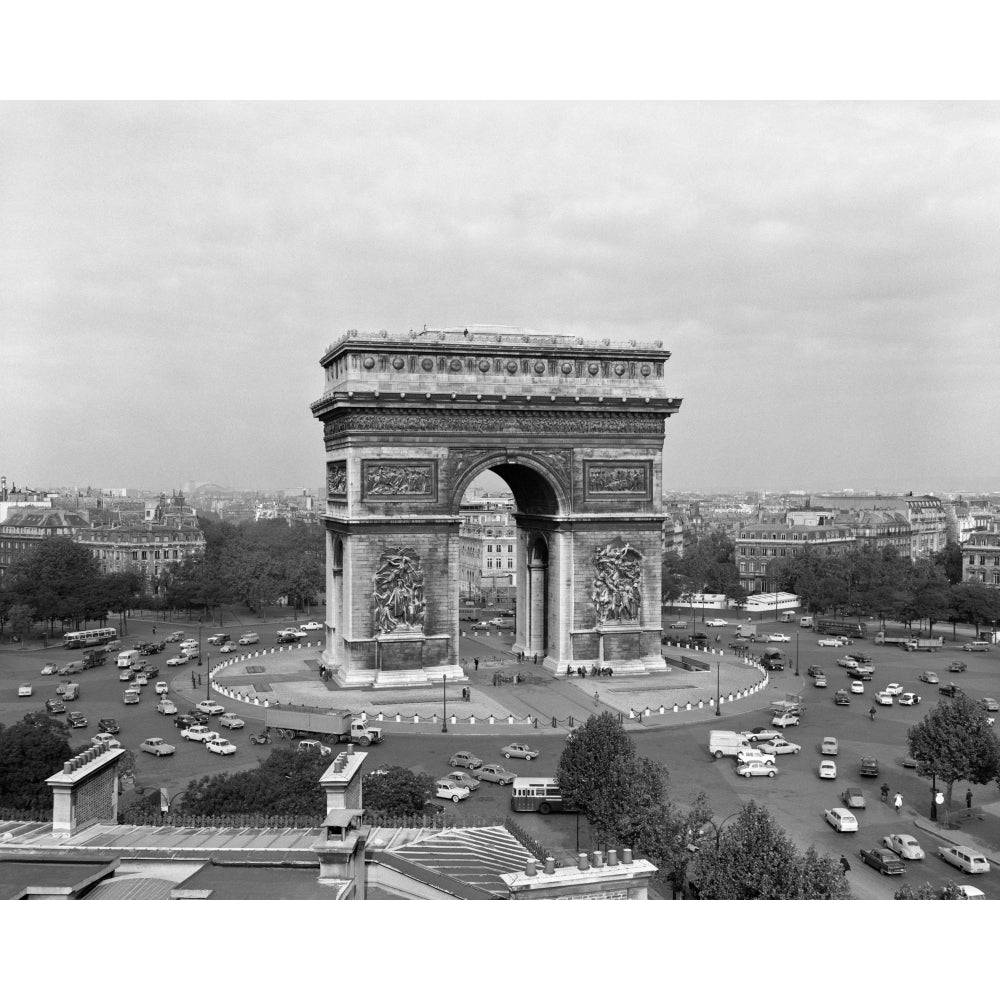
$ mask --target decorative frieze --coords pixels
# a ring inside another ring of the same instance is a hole
[[[384,501],[404,500],[409,502],[422,500],[437,501],[437,462],[433,460],[389,460],[362,460],[362,499]]]
[[[646,461],[584,460],[584,497],[585,501],[604,500],[616,501],[625,498],[632,500],[652,500],[652,462]]]
[[[346,461],[327,462],[327,496],[331,499],[344,499],[347,494],[347,478]]]
[[[627,542],[617,547],[612,543],[596,550],[594,558],[595,572],[592,590],[592,599],[597,611],[597,619],[600,624],[632,622],[638,621],[642,596],[642,554]]]

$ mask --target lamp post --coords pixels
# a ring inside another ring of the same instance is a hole
[[[719,848],[722,829],[728,821],[738,816],[742,810],[730,814],[717,824],[713,820],[706,821],[711,825],[715,832],[716,848],[717,850]]]
[[[797,631],[796,636],[796,643],[795,666],[795,676],[798,677],[800,676],[799,667],[799,634]]]
[[[202,666],[202,654],[201,650],[202,644],[202,621],[203,620],[199,619],[199,635],[198,646],[199,650],[198,659],[198,663],[199,667]]]
[[[720,689],[720,683],[721,661],[717,659],[717,686],[716,709],[715,713],[716,717],[721,716]]]
[[[443,714],[442,733],[448,733],[447,720],[447,705],[446,676],[443,672],[442,676],[443,698]]]

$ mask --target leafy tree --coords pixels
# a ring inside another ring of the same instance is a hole
[[[963,574],[963,563],[961,546],[956,541],[948,541],[944,548],[933,554],[932,561],[944,574],[950,584],[956,585],[961,583]]]
[[[926,881],[915,887],[906,883],[898,889],[893,896],[894,900],[954,900],[965,899],[958,885],[952,881],[948,881],[937,890],[930,882]]]
[[[918,773],[925,777],[934,776],[944,782],[947,808],[951,808],[953,785],[957,782],[985,784],[995,779],[1000,773],[1000,742],[988,723],[988,716],[984,706],[960,694],[951,700],[942,699],[920,722],[909,729],[907,736],[910,753],[918,763]]]
[[[62,768],[63,763],[72,756],[66,724],[40,712],[26,714],[22,721],[5,728],[0,727],[0,801],[7,807],[18,809],[43,809],[51,806],[52,793],[44,781]]]
[[[964,583],[960,583],[952,588],[951,599],[957,620],[971,622],[978,630],[981,624],[993,622],[1000,618],[1000,590],[988,586],[978,581]]]
[[[11,629],[13,634],[20,637],[23,649],[24,637],[30,633],[34,618],[33,609],[25,604],[15,604],[10,607],[8,614]]]
[[[397,765],[391,765],[362,776],[362,801],[365,809],[390,814],[421,813],[434,794],[434,779],[428,774]]]

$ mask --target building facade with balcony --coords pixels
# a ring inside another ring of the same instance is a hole
[[[30,554],[33,549],[47,539],[58,537],[75,538],[79,532],[90,527],[89,522],[84,515],[59,509],[26,506],[13,508],[0,526],[0,579],[4,576],[14,562]]]
[[[987,586],[1000,588],[1000,523],[994,522],[990,531],[973,531],[962,548],[963,582],[977,582]]]

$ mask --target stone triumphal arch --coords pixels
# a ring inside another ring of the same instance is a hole
[[[323,425],[326,458],[327,607],[325,663],[344,685],[420,684],[463,675],[458,656],[460,505],[467,488],[486,469],[505,481],[515,497],[518,552],[515,648],[555,671],[598,664],[622,672],[665,669],[661,648],[662,449],[665,421],[682,402],[664,392],[664,368],[671,354],[661,346],[476,327],[395,334],[348,331],[324,353],[325,393],[311,408]]]

